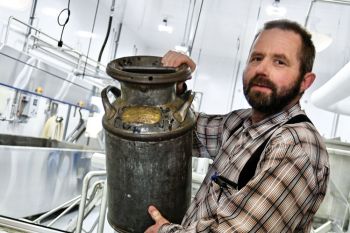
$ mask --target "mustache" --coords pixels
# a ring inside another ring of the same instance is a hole
[[[265,77],[260,75],[256,75],[250,80],[247,87],[248,91],[250,90],[252,86],[257,85],[266,87],[272,89],[274,92],[276,89],[276,87],[274,83]]]

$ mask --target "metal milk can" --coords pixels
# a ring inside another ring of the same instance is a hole
[[[143,232],[154,223],[148,214],[147,209],[150,204],[155,205],[168,220],[175,223],[180,223],[189,205],[191,197],[191,179],[192,131],[195,121],[194,115],[190,107],[194,97],[190,90],[180,96],[176,96],[176,83],[187,80],[191,74],[190,69],[184,65],[177,68],[162,67],[160,57],[146,56],[134,56],[116,59],[110,62],[107,67],[107,73],[112,77],[120,82],[121,88],[110,86],[106,87],[101,93],[105,114],[103,118],[103,126],[105,130],[108,195],[108,213],[107,217],[110,224],[114,229],[120,232]],[[113,96],[115,100],[111,103],[109,99]]]

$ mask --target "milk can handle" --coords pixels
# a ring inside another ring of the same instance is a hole
[[[121,90],[114,86],[108,86],[102,90],[101,95],[103,105],[107,119],[109,120],[115,115],[117,111],[114,107],[110,102],[107,95],[108,93],[109,92],[110,92],[117,98],[121,96]]]

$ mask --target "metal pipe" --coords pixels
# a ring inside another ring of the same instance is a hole
[[[35,20],[35,15],[37,4],[37,0],[34,0],[32,3],[32,4],[29,20],[28,24],[31,26],[33,26],[34,18]],[[28,45],[29,36],[31,33],[31,28],[28,28],[27,33],[25,39],[25,40],[22,51],[26,51],[26,49]]]
[[[99,221],[98,226],[97,233],[103,233],[104,227],[105,218],[106,214],[107,206],[107,183],[105,180],[104,185],[102,197],[100,210],[99,215]]]
[[[332,3],[339,4],[350,5],[350,2],[347,0],[314,0],[317,2],[321,2]]]
[[[114,44],[115,42],[115,47],[112,58],[113,60],[116,57],[119,44],[121,33],[123,24],[121,23],[119,23],[119,25],[117,33],[115,35],[115,39],[116,37]]]
[[[237,46],[235,56],[236,61],[235,61],[232,77],[232,81],[231,86],[232,94],[229,103],[229,107],[228,111],[232,111],[233,106],[234,102],[235,92],[237,86],[238,74],[240,66],[240,59],[238,59],[238,54],[240,51],[240,39],[238,36],[237,41]],[[235,71],[236,69],[236,72],[233,72]]]
[[[65,124],[63,132],[63,137],[61,138],[66,138],[68,127],[68,121],[65,121]],[[70,118],[71,110],[72,106],[70,105],[68,105],[68,110],[66,115],[66,119],[69,119]]]
[[[3,226],[8,228],[13,231],[10,232],[26,232],[45,233],[62,233],[62,231],[61,230],[57,230],[43,226],[41,226],[30,223],[23,221],[19,221],[15,219],[4,217],[0,216],[0,226]]]
[[[192,89],[195,90],[196,90],[198,76],[198,72],[195,72],[195,74],[193,78],[193,84]],[[201,58],[202,49],[200,47],[198,54],[197,60],[197,64],[200,64]]]
[[[46,54],[50,56],[54,57],[58,60],[72,66],[74,71],[80,69],[81,62],[81,58],[76,61],[73,60],[77,58],[72,55],[72,54],[65,53],[64,56],[49,50],[50,49],[50,47],[40,46],[36,47]],[[90,63],[87,63],[86,69],[88,73],[89,72],[93,73],[95,72],[94,65]],[[49,49],[47,49],[48,47]],[[58,49],[57,51],[59,51]]]
[[[37,4],[37,0],[34,0],[32,4],[30,15],[29,22],[28,24],[32,26],[34,21],[35,15]],[[30,35],[30,31],[29,29],[29,33]]]
[[[89,188],[88,193],[91,189],[91,191],[88,198],[87,196],[87,201],[86,201],[84,209],[85,209],[83,217],[83,219],[87,217],[88,215],[96,205],[102,197],[101,185],[104,186],[101,184],[105,181],[104,180],[95,181],[91,188]],[[75,231],[77,228],[78,216],[76,216],[69,224],[65,230],[69,232],[75,232]],[[88,231],[82,228],[81,231],[87,233],[85,232],[89,232],[95,228],[93,227]],[[98,216],[96,219],[96,222],[98,222]]]
[[[112,78],[108,78],[107,76],[96,75],[90,74],[84,74],[80,72],[74,72],[74,75],[79,76],[84,76],[82,75],[87,76],[94,78],[102,80],[109,80],[109,81],[113,80]]]
[[[8,31],[10,24],[11,21],[15,21],[30,28],[31,29],[36,31],[43,35],[44,35],[49,38],[57,42],[58,42],[58,40],[45,33],[41,32],[41,30],[39,30],[31,25],[28,24],[12,16],[10,16],[9,19],[7,27],[7,31]],[[73,50],[73,48],[69,46],[66,45],[64,46]],[[7,35],[7,32],[6,33]]]
[[[93,233],[94,231],[94,230],[98,224],[99,220],[99,218],[96,218],[90,230],[88,231],[85,230],[84,229],[85,233]]]
[[[39,37],[35,35],[31,35],[29,36],[33,38],[36,40],[41,42],[42,44],[37,43],[37,44],[34,45],[38,47],[36,48],[40,48],[42,49],[46,47],[63,53],[66,55],[70,56],[75,59],[78,60],[73,64],[77,63],[80,64],[83,57],[97,65],[105,67],[97,61],[79,52],[74,49],[66,49],[58,48],[45,41]],[[92,66],[94,65],[90,63],[89,63],[88,64]],[[74,56],[75,53],[78,56]]]
[[[77,199],[76,201],[67,208],[61,213],[53,220],[46,226],[50,227],[51,226],[58,220],[67,213],[79,203],[80,199]]]
[[[312,0],[309,7],[306,17],[304,25],[305,29],[306,28],[309,20],[310,15],[313,5],[316,1],[317,0]]]
[[[117,22],[119,22],[118,26],[119,27],[115,30],[113,39],[114,45],[112,49],[111,48],[110,60],[114,60],[117,55],[117,52],[120,40],[122,28],[123,28],[123,22],[126,6],[127,5],[126,1],[118,1],[121,2],[121,5],[117,5],[119,6],[118,10],[118,14],[116,14],[118,17]]]
[[[187,44],[186,40],[189,29],[188,27],[189,25],[190,14],[192,2],[192,0],[190,0],[189,3],[188,9],[187,12],[186,20],[185,24],[185,28],[182,40],[182,44],[180,45],[185,45]]]
[[[54,46],[35,35],[29,35],[29,37],[32,37],[50,46],[47,46],[58,51],[65,52],[69,52],[77,54],[78,56],[77,61],[80,57],[84,57],[87,60],[91,61],[97,65],[98,65],[102,66],[97,61],[91,58],[84,54],[80,53],[73,48],[65,44],[63,46],[68,49],[61,49],[63,48],[58,49]],[[51,36],[26,23],[12,16],[10,16],[8,22],[5,35],[4,44],[7,44],[8,36],[10,28],[11,22],[14,21],[15,21],[37,32],[42,35],[43,35],[52,40],[56,42],[58,42],[58,40]]]
[[[350,156],[350,151],[341,149],[331,148],[326,148],[329,154],[330,153],[339,155],[343,155]]]
[[[199,23],[202,12],[204,1],[205,0],[202,0],[201,3],[199,11],[197,20],[194,33],[191,43],[189,47],[189,55],[191,55],[193,48],[197,33],[198,27],[199,27]]]
[[[113,0],[112,3],[110,11],[110,14],[108,24],[107,31],[104,42],[103,42],[98,58],[98,63],[100,63],[102,58],[102,55],[109,37],[112,24],[114,11],[115,5],[115,0]],[[97,66],[97,69],[99,69],[99,66]]]
[[[79,199],[80,199],[81,196],[80,195],[62,204],[46,213],[42,215],[33,221],[33,222],[38,224],[44,219],[60,209],[64,208],[65,206],[69,205],[73,202]]]
[[[324,233],[329,232],[332,228],[332,222],[330,221],[328,221],[316,229],[312,231],[314,232],[312,233]]]
[[[106,176],[106,171],[94,171],[87,173],[85,177],[84,176],[82,191],[78,214],[77,225],[75,233],[81,233],[83,220],[84,216],[85,207],[85,203],[87,199],[87,193],[90,180],[95,177],[102,176]]]
[[[335,113],[334,117],[333,118],[333,122],[331,132],[331,138],[335,138],[336,137],[339,121],[340,115],[339,113]]]

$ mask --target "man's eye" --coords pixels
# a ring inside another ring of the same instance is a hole
[[[285,65],[286,63],[282,60],[275,60],[275,63],[279,65]]]
[[[260,57],[251,57],[250,61],[253,62],[257,61],[261,61],[263,59]]]

